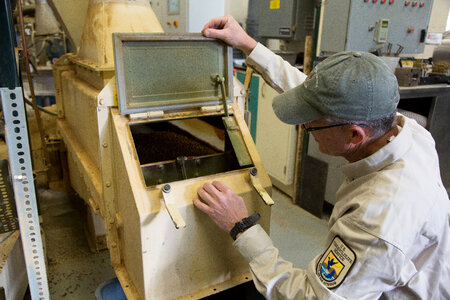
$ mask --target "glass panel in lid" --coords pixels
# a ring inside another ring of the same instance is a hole
[[[231,86],[232,80],[231,48],[219,40],[205,38],[198,34],[180,35],[142,34],[119,34],[114,34],[115,48],[116,76],[118,85],[119,99],[119,106],[122,114],[126,114],[156,110],[166,110],[222,104],[222,95],[220,87],[216,81],[218,75],[225,78],[225,90],[227,102],[232,103],[232,90]]]

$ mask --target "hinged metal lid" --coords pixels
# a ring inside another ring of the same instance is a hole
[[[158,110],[170,110],[221,104],[222,96],[221,89],[216,80],[218,75],[224,77],[225,89],[227,103],[232,103],[232,49],[221,41],[204,37],[199,34],[169,35],[165,34],[157,34],[113,33],[116,74],[120,114],[127,114]]]

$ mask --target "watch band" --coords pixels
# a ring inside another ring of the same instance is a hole
[[[260,218],[260,217],[259,213],[256,213],[252,215],[243,219],[235,224],[235,226],[231,229],[230,234],[234,241],[235,240],[236,240],[237,235],[242,232],[256,224],[256,223]]]

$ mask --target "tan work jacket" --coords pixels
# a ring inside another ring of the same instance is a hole
[[[447,193],[441,181],[437,154],[431,134],[411,119],[398,115],[399,134],[383,148],[365,159],[342,166],[342,172],[347,177],[337,193],[337,201],[331,216],[325,248],[308,266],[306,270],[297,269],[280,257],[270,238],[258,224],[242,234],[234,243],[249,264],[255,284],[259,291],[269,299],[450,299],[450,228],[450,204]],[[305,75],[259,44],[247,59],[247,64],[252,67],[280,92],[296,86],[305,80]],[[300,247],[297,255],[303,255]]]

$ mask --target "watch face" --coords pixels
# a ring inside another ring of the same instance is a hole
[[[168,0],[168,13],[171,14],[179,14],[179,0]]]

